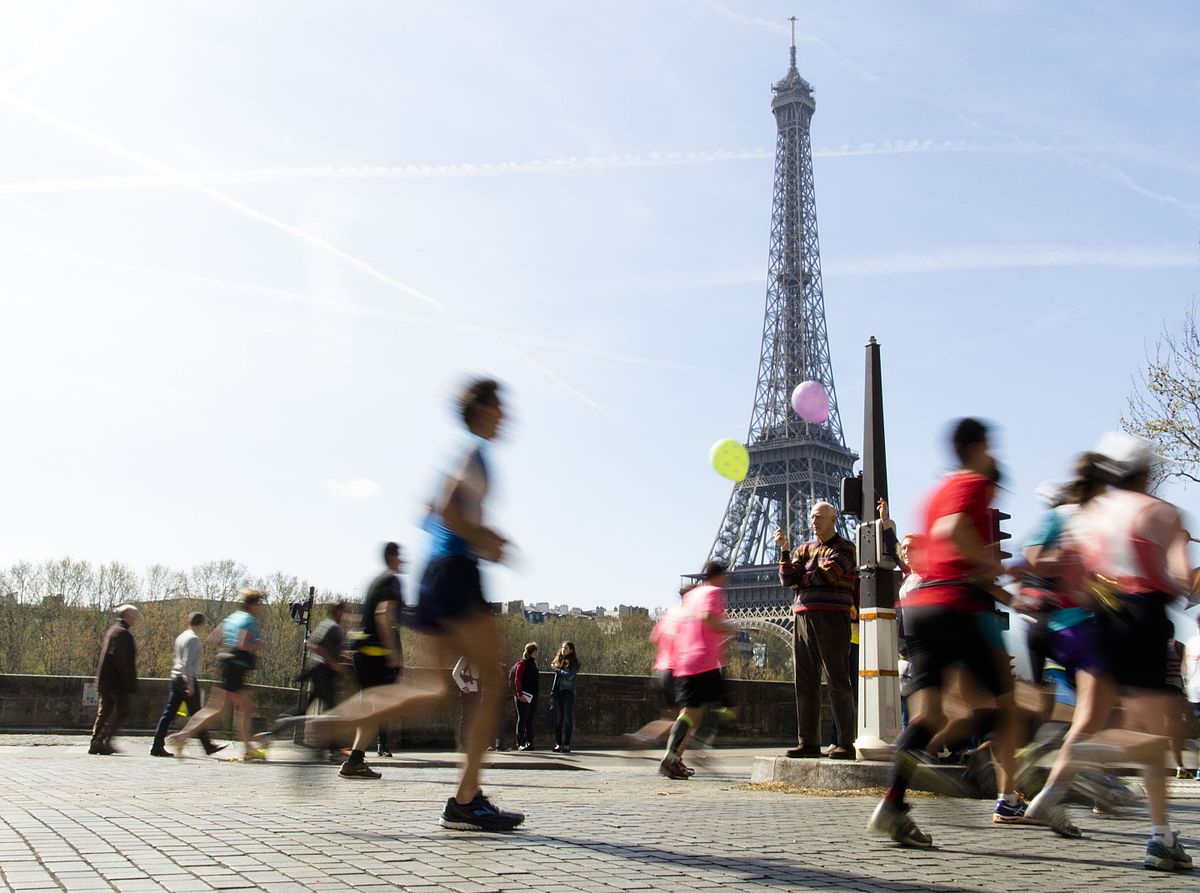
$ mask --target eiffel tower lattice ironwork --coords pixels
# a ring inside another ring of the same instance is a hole
[[[709,557],[727,562],[732,570],[728,594],[729,608],[785,607],[791,594],[779,586],[777,571],[778,550],[772,537],[776,526],[784,526],[794,544],[812,536],[810,514],[813,504],[823,500],[839,507],[841,479],[852,474],[857,455],[846,447],[837,402],[826,327],[818,237],[809,124],[816,109],[812,88],[797,72],[793,18],[789,70],[773,88],[772,109],[778,128],[764,327],[754,406],[746,445],[751,458],[747,478],[735,485]],[[791,392],[799,383],[812,380],[822,383],[830,397],[829,419],[819,425],[803,421],[790,407]],[[838,527],[845,536],[851,533],[844,517]]]

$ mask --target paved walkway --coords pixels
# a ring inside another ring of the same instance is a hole
[[[862,831],[874,801],[867,797],[820,797],[745,789],[752,751],[725,751],[688,782],[668,782],[654,774],[654,760],[644,753],[501,754],[484,781],[496,801],[529,814],[524,828],[510,835],[448,832],[435,825],[442,801],[454,788],[447,754],[403,754],[378,782],[340,780],[334,767],[295,763],[239,764],[198,757],[179,761],[150,758],[145,740],[125,739],[127,753],[107,758],[86,755],[86,739],[56,739],[39,747],[28,736],[0,736],[0,890],[159,891],[244,890],[287,891],[588,891],[933,890],[1200,890],[1200,870],[1193,876],[1150,873],[1139,868],[1148,823],[1142,809],[1120,818],[1098,819],[1079,809],[1074,817],[1089,833],[1082,841],[1063,841],[1044,829],[993,827],[987,802],[921,799],[915,813],[939,846],[933,851],[901,850]],[[1174,818],[1194,851],[1200,851],[1200,782],[1178,782]]]

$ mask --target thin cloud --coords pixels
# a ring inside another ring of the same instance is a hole
[[[357,501],[366,501],[375,497],[380,491],[380,485],[373,480],[364,478],[341,480],[331,479],[326,482],[329,492],[335,496],[346,499]]]
[[[133,162],[178,185],[200,193],[250,218],[282,231],[290,236],[334,257],[351,267],[399,291],[440,310],[446,310],[441,301],[385,273],[369,263],[312,234],[252,207],[166,164],[127,147],[84,126],[68,120],[16,96],[0,93],[0,100],[23,113],[106,152]]]
[[[161,162],[21,98],[0,92],[0,100],[21,112],[95,147],[135,163],[158,175],[171,178],[179,185],[196,191],[250,218],[276,228],[366,274],[445,313],[451,313],[441,301],[400,281],[321,238],[256,209]],[[521,358],[541,371],[569,393],[607,416],[607,412],[594,401],[520,348],[493,335],[493,342]]]
[[[791,29],[789,23],[753,16],[749,16],[735,10],[716,0],[701,0],[701,4],[713,12],[729,20],[748,27],[758,28],[785,37],[791,37]],[[796,34],[796,44],[816,47],[840,67],[866,82],[875,83],[883,82],[883,78],[848,58],[821,39],[801,31]]]
[[[996,269],[1075,267],[1103,267],[1123,269],[1161,269],[1187,267],[1198,263],[1194,252],[1171,247],[1086,248],[1067,246],[1033,246],[1019,247],[977,246],[920,254],[902,254],[823,264],[825,272],[832,275],[853,276],[872,276]]]
[[[62,264],[92,266],[135,274],[166,278],[198,285],[247,294],[273,301],[279,301],[356,317],[381,319],[404,324],[455,331],[503,341],[511,340],[542,348],[626,365],[692,373],[700,371],[697,367],[668,360],[605,350],[586,344],[510,331],[466,321],[447,315],[422,315],[351,303],[310,293],[170,269],[123,262],[57,249],[0,239],[0,250]]]
[[[0,196],[37,195],[157,188],[179,186],[179,175],[204,186],[249,184],[305,180],[413,180],[497,177],[636,168],[690,166],[774,158],[774,150],[757,149],[703,150],[617,154],[604,156],[560,157],[519,161],[478,162],[455,164],[360,165],[311,165],[213,171],[195,171],[172,175],[157,173],[62,179],[49,179],[0,183]],[[1027,154],[1056,152],[1065,147],[993,145],[957,140],[903,139],[866,142],[814,149],[813,156],[818,158],[963,153]]]

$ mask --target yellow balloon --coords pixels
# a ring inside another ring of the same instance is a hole
[[[715,442],[710,451],[710,460],[714,469],[723,477],[736,482],[741,482],[746,477],[749,467],[749,454],[745,446],[735,439],[729,438]]]

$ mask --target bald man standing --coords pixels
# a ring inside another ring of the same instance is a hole
[[[837,509],[829,503],[819,502],[812,507],[811,520],[815,538],[790,551],[787,533],[779,528],[775,533],[775,540],[780,549],[780,579],[783,586],[793,591],[794,634],[793,639],[798,746],[787,751],[787,756],[795,758],[821,757],[820,738],[820,684],[822,666],[828,681],[830,701],[839,739],[828,757],[832,759],[853,759],[855,755],[856,713],[848,667],[851,633],[851,613],[856,601],[857,581],[856,549],[852,543],[836,532]]]

